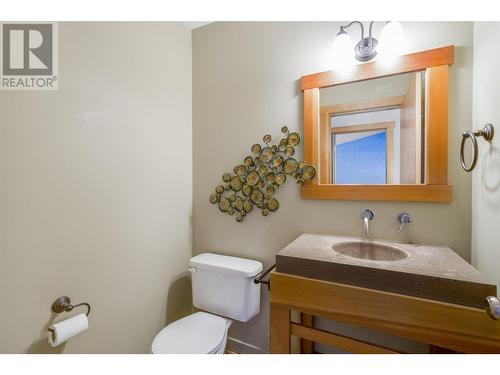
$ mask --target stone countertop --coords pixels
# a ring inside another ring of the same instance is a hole
[[[343,255],[333,250],[332,246],[341,242],[365,242],[362,238],[305,233],[276,254],[277,271],[312,278],[365,287],[475,307],[483,308],[487,295],[496,295],[496,286],[488,281],[483,275],[448,247],[410,244],[381,240],[366,240],[366,242],[373,242],[400,248],[410,255],[406,258],[394,261],[379,261],[360,259]]]

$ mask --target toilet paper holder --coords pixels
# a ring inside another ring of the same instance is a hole
[[[84,315],[89,316],[90,312],[90,306],[87,302],[77,303],[76,305],[72,305],[71,303],[71,299],[67,296],[62,296],[57,299],[52,303],[51,310],[57,314],[59,314],[63,312],[68,312],[72,311],[75,307],[83,306],[87,307],[87,313]],[[54,330],[50,328],[49,327],[48,331],[53,332]]]
[[[51,310],[56,313],[69,312],[71,311],[75,308],[81,306],[85,306],[87,307],[87,311],[86,316],[89,316],[91,308],[89,304],[85,302],[74,305],[71,304],[71,300],[68,296],[63,296],[58,298],[52,303]]]
[[[72,311],[75,307],[84,306],[88,307],[87,308],[86,316],[89,316],[91,308],[89,304],[85,302],[74,305],[71,304],[71,300],[68,296],[63,296],[58,298],[52,303],[51,310],[56,313],[68,312]],[[53,330],[49,328],[48,330],[52,332]]]
[[[81,306],[86,306],[87,308],[86,316],[79,314],[68,319],[60,321],[56,323],[52,323],[47,329],[49,333],[48,338],[49,343],[54,347],[66,342],[70,338],[88,329],[88,317],[91,309],[90,304],[86,303],[86,302],[73,305],[71,303],[71,299],[67,296],[63,296],[58,298],[52,303],[51,308],[52,312],[56,313],[69,312],[75,308]]]

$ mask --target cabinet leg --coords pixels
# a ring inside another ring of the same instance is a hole
[[[314,351],[314,342],[306,339],[300,338],[300,353],[303,354],[312,354]],[[314,326],[314,319],[313,315],[308,314],[304,313],[300,313],[300,322],[302,326],[313,328]]]
[[[277,305],[271,303],[270,308],[270,328],[269,349],[270,353],[282,354],[286,354],[290,353],[290,329],[291,309]]]

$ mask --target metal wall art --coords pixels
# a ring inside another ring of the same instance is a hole
[[[313,179],[316,174],[315,168],[293,158],[295,148],[300,142],[300,135],[295,132],[290,133],[285,125],[281,130],[283,137],[278,144],[270,145],[272,139],[270,135],[264,135],[263,140],[265,145],[255,144],[251,147],[252,154],[244,158],[243,164],[238,165],[233,168],[233,174],[227,172],[222,175],[222,184],[216,186],[215,191],[211,193],[209,199],[212,204],[216,204],[222,212],[235,216],[237,222],[243,221],[247,214],[251,212],[255,205],[264,216],[279,209],[279,201],[273,196],[279,187],[284,184],[288,176],[294,177],[299,187],[307,180]]]

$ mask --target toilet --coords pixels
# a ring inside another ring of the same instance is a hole
[[[256,284],[252,281],[263,269],[263,264],[257,261],[211,253],[204,253],[191,258],[189,262],[189,270],[192,276],[192,287],[193,305],[198,309],[202,310],[169,324],[158,333],[152,343],[151,350],[152,354],[223,354],[226,346],[228,330],[234,320],[242,322],[246,322],[258,315],[260,308],[260,284]]]

